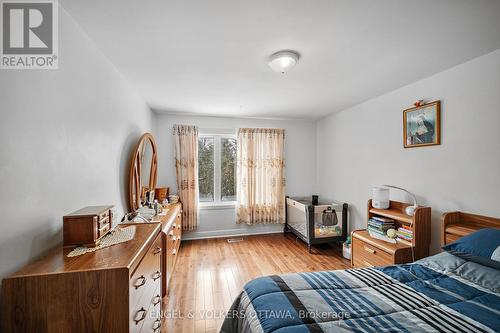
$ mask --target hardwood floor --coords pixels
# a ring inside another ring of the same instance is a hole
[[[343,269],[350,268],[350,261],[342,258],[340,249],[325,245],[313,248],[314,254],[309,254],[306,245],[291,234],[274,234],[243,237],[244,242],[228,243],[226,238],[187,241],[183,241],[179,252],[167,303],[164,307],[166,319],[164,324],[165,332],[171,333],[186,332],[218,332],[224,318],[224,312],[229,309],[233,301],[240,292],[245,283],[254,278],[265,275],[278,274],[293,272]]]

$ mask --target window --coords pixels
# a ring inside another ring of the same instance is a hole
[[[198,140],[198,171],[199,193],[199,202],[209,202],[214,201],[214,137],[204,137],[200,136]]]
[[[199,189],[199,201],[204,205],[219,205],[236,201],[236,160],[237,144],[235,135],[229,134],[208,134],[200,133],[198,143],[198,167]]]

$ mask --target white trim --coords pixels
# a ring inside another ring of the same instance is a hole
[[[221,165],[221,138],[223,138],[219,135],[215,135],[214,138],[214,199],[213,204],[218,204],[220,200],[221,192],[221,171],[220,173]]]
[[[231,230],[224,230],[222,231],[212,231],[202,232],[196,233],[198,232],[191,232],[199,234],[192,237],[188,237],[189,233],[183,234],[182,239],[183,241],[186,240],[212,239],[213,238],[224,238],[235,237],[250,236],[272,234],[284,233],[283,230],[277,231],[273,231],[249,233],[234,233],[236,234],[226,233]],[[222,234],[219,232],[225,232]]]
[[[331,114],[328,114],[323,116],[307,117],[309,116],[289,117],[274,117],[252,116],[238,115],[222,113],[216,114],[208,114],[200,112],[189,112],[175,111],[165,110],[155,105],[148,103],[148,105],[153,112],[158,115],[165,116],[197,117],[206,118],[218,118],[241,119],[256,119],[261,120],[284,121],[304,121],[315,122],[315,120],[325,118]]]
[[[219,210],[236,209],[236,201],[220,201],[219,203],[209,202],[200,202],[199,205],[199,209],[202,210]]]

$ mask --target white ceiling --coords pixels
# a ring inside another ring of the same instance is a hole
[[[104,53],[137,89],[154,111],[181,113],[232,116],[291,118],[317,118],[343,109],[500,48],[500,0],[284,0],[142,0],[60,0],[61,4],[89,35]],[[273,72],[267,65],[268,56],[281,49],[297,50],[302,56],[297,66],[284,75]]]

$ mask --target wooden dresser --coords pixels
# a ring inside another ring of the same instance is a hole
[[[163,274],[162,279],[162,296],[167,296],[170,282],[173,273],[181,242],[182,232],[182,207],[180,203],[172,204],[166,207],[168,210],[166,214],[156,216],[153,220],[162,223],[162,245],[164,252],[162,259],[162,270]]]
[[[161,329],[160,313],[162,301],[161,281],[162,227],[161,223],[133,224],[136,228],[134,239],[127,242],[76,257],[67,258],[66,254],[72,249],[60,247],[54,248],[50,253],[3,280],[2,285],[2,332],[9,333],[32,332],[41,333],[46,332],[97,333],[101,332],[112,333],[116,332],[125,333],[152,332],[159,333]],[[130,225],[118,225],[117,228],[123,228]]]
[[[404,213],[405,208],[410,205],[401,202],[390,201],[390,209],[376,209],[371,206],[371,200],[368,200],[367,215],[368,219],[377,216],[386,217],[394,220],[396,227],[403,225],[410,226],[413,232],[413,239],[411,244],[398,243],[394,244],[371,237],[367,230],[356,230],[352,232],[351,237],[352,241],[351,264],[355,267],[383,266],[397,264],[407,263],[429,256],[430,236],[431,208],[419,206],[415,211],[414,216],[409,216]]]

